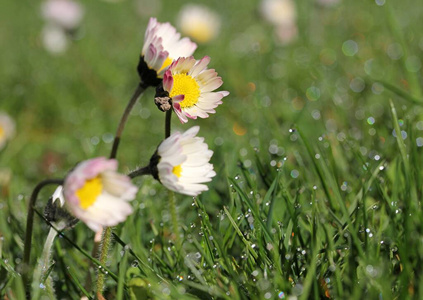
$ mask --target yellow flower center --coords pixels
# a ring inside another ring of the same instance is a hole
[[[0,138],[3,138],[5,135],[5,129],[4,131],[3,127],[0,126]]]
[[[176,165],[178,166],[173,167],[172,173],[176,175],[178,178],[182,176],[181,175],[182,170],[181,165]]]
[[[189,75],[185,74],[176,74],[172,76],[174,81],[173,83],[173,87],[169,95],[171,98],[178,95],[184,95],[184,100],[180,104],[181,108],[190,107],[197,103],[200,95],[200,89],[198,84],[194,78]]]
[[[86,209],[90,207],[96,200],[99,195],[101,194],[103,186],[100,175],[94,178],[86,181],[83,187],[76,191],[76,196],[80,199],[80,204],[79,202],[81,208]]]
[[[160,69],[156,72],[159,73],[170,65],[173,61],[170,57],[167,57],[164,62]]]
[[[196,40],[201,43],[205,43],[209,41],[213,38],[214,32],[210,25],[203,23],[198,23],[193,26],[191,25],[183,30],[186,34],[186,35],[190,36]]]

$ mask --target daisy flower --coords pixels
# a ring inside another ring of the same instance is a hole
[[[134,199],[137,192],[138,188],[132,184],[129,177],[116,172],[118,165],[117,160],[100,157],[84,161],[77,165],[74,170],[69,173],[65,180],[63,187],[63,194],[66,206],[74,216],[80,219],[90,228],[96,232],[100,231],[104,226],[114,226],[123,221],[132,213],[132,206],[127,202]],[[61,192],[57,190],[57,194],[53,198],[60,198]]]
[[[271,24],[277,26],[290,25],[295,23],[297,15],[296,14],[296,10],[294,2],[291,0],[262,0],[260,6],[261,13],[265,20]]]
[[[15,132],[15,123],[12,118],[8,115],[4,113],[0,112],[0,149],[2,149],[6,144],[6,142],[12,138]]]
[[[48,0],[42,4],[41,9],[41,13],[44,19],[50,23],[54,25],[62,28],[66,30],[72,30],[78,27],[82,19],[84,14],[84,10],[82,6],[78,3],[74,1],[70,0]]]
[[[178,26],[183,34],[189,36],[200,43],[206,43],[214,39],[217,35],[219,31],[221,23],[219,15],[218,15],[207,7],[202,5],[188,4],[182,8],[179,14],[178,19]]]
[[[66,32],[59,27],[55,26],[48,25],[43,28],[41,36],[44,48],[49,52],[53,54],[60,54],[66,51],[69,45],[68,37],[66,36]]]
[[[213,170],[213,165],[209,161],[213,153],[204,142],[204,138],[196,137],[199,130],[199,126],[195,126],[183,133],[176,132],[160,144],[155,155],[152,160],[158,162],[153,176],[157,179],[167,188],[176,192],[192,196],[196,196],[202,192],[208,190],[208,186],[201,183],[210,182],[216,174]]]
[[[197,47],[196,43],[192,42],[189,38],[181,38],[181,36],[170,23],[160,23],[154,18],[150,18],[145,34],[144,43],[139,64],[137,69],[142,81],[146,84],[153,86],[157,86],[161,81],[166,70],[172,62],[174,60],[178,58],[192,55]]]
[[[207,118],[209,113],[215,113],[215,108],[222,103],[221,99],[230,93],[226,91],[212,92],[223,84],[222,80],[214,69],[206,69],[210,61],[210,57],[206,56],[197,62],[192,56],[187,58],[183,57],[173,62],[165,73],[163,80],[163,87],[164,91],[168,92],[169,96],[172,100],[173,109],[183,124],[189,120],[187,118],[195,119],[198,117],[203,118]]]

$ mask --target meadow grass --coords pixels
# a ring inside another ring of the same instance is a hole
[[[199,47],[195,57],[211,56],[211,65],[224,80],[223,88],[231,93],[213,116],[184,125],[173,119],[173,130],[184,130],[193,125],[201,125],[200,134],[214,151],[212,159],[217,175],[209,185],[210,190],[195,198],[175,194],[177,225],[170,206],[167,190],[148,176],[133,180],[141,189],[133,202],[134,212],[126,221],[113,229],[111,250],[106,265],[101,265],[95,253],[94,233],[81,222],[71,229],[60,232],[52,244],[51,266],[32,282],[33,299],[78,299],[83,296],[94,300],[97,273],[105,273],[105,299],[423,299],[423,278],[421,269],[423,253],[421,196],[423,131],[421,60],[423,49],[421,6],[410,0],[399,3],[364,1],[344,1],[332,7],[320,7],[312,1],[297,2],[299,37],[293,44],[282,46],[275,41],[271,27],[259,18],[258,1],[204,1],[221,14],[224,28],[216,41]],[[81,160],[109,154],[119,118],[138,81],[135,69],[149,15],[136,14],[135,1],[123,1],[117,4],[84,0],[86,14],[77,38],[63,56],[52,56],[43,49],[39,37],[43,22],[38,15],[40,2],[21,3],[7,0],[0,11],[1,56],[0,61],[0,110],[8,112],[17,122],[17,135],[0,153],[0,295],[6,299],[25,299],[25,291],[20,270],[29,196],[37,183],[48,178],[61,178]],[[153,102],[154,92],[151,88],[142,97],[131,115],[123,136],[118,156],[121,172],[128,173],[137,167],[146,165],[164,135],[164,114],[156,109]],[[51,228],[42,213],[55,187],[48,187],[41,192],[37,203],[31,260],[34,268],[43,251],[45,241]],[[156,15],[160,21],[175,22],[175,13],[185,1],[164,1]]]

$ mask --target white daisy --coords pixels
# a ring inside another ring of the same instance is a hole
[[[206,6],[193,4],[188,4],[183,7],[180,12],[178,18],[178,25],[181,30],[182,34],[189,36],[200,43],[204,43],[208,42],[212,40],[216,37],[218,33],[220,28],[221,23],[220,16]]]
[[[192,42],[189,38],[181,38],[181,34],[177,32],[175,28],[169,23],[160,23],[154,18],[150,18],[145,34],[144,43],[142,50],[140,62],[138,66],[138,71],[143,82],[154,86],[158,85],[163,77],[164,73],[174,59],[192,55],[197,47],[196,43]]]
[[[199,130],[199,126],[195,126],[183,133],[177,132],[172,135],[161,143],[157,150],[158,159],[157,170],[157,177],[162,184],[169,189],[176,192],[192,196],[196,196],[202,192],[208,190],[208,186],[201,183],[210,182],[216,174],[213,169],[213,165],[208,163],[213,153],[204,142],[204,138],[195,137]]]
[[[0,112],[0,149],[2,149],[6,144],[6,142],[12,138],[15,132],[15,123],[11,117],[5,113]]]
[[[290,26],[296,22],[296,10],[294,2],[291,0],[262,0],[260,6],[261,13],[265,20],[274,25],[279,27],[285,25]]]
[[[69,173],[64,182],[63,191],[66,206],[71,212],[76,217],[83,221],[90,228],[96,232],[100,231],[105,226],[114,226],[123,221],[132,213],[132,206],[127,202],[134,199],[137,192],[138,188],[132,184],[129,177],[116,172],[118,164],[117,160],[100,157],[84,161],[77,165],[74,170]],[[58,194],[60,200],[60,191]]]
[[[78,3],[74,1],[70,0],[48,0],[42,4],[41,9],[41,13],[45,20],[54,25],[62,28],[68,30],[72,30],[78,27],[82,19],[84,14],[84,10],[82,6]]]
[[[66,51],[69,45],[69,42],[65,31],[60,27],[52,25],[46,25],[42,31],[42,41],[45,49],[49,52],[53,54],[60,54]]]
[[[172,100],[173,109],[183,124],[189,120],[187,118],[195,119],[198,117],[203,118],[207,118],[209,113],[215,113],[215,108],[222,103],[221,99],[230,93],[226,91],[212,92],[223,84],[222,80],[214,69],[206,69],[210,61],[210,57],[206,56],[197,62],[193,57],[182,57],[172,63],[168,70],[165,73],[163,80],[163,89],[167,92]]]

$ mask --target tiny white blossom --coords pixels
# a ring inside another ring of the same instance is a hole
[[[202,183],[211,181],[216,174],[213,169],[213,165],[209,163],[210,159],[214,152],[208,149],[208,145],[204,142],[204,138],[196,136],[199,130],[199,126],[195,126],[183,133],[177,132],[173,133],[170,137],[163,141],[158,148],[157,153],[159,157],[159,161],[157,165],[158,177],[161,183],[170,190],[180,193],[192,196],[196,196],[202,192],[208,190],[208,186]]]

